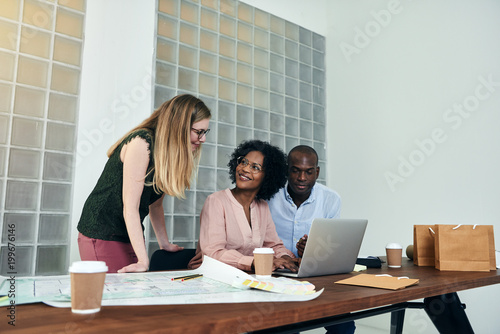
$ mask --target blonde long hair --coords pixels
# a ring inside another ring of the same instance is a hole
[[[201,151],[201,144],[193,153],[190,138],[191,129],[193,124],[211,117],[210,110],[201,100],[189,94],[177,96],[165,102],[140,124],[126,134],[106,151],[109,158],[119,146],[123,140],[133,132],[142,129],[149,130],[154,134],[153,149],[154,167],[146,173],[148,174],[154,171],[152,185],[157,193],[161,192],[179,198],[185,198],[185,189],[190,187],[191,181],[199,162]]]

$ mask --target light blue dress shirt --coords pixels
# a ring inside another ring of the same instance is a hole
[[[337,218],[340,216],[341,202],[340,196],[336,192],[321,184],[317,183],[314,186],[308,199],[297,208],[287,190],[288,184],[283,188],[272,198],[268,202],[272,217],[275,224],[278,235],[284,243],[285,247],[298,256],[297,252],[296,243],[304,234],[308,234],[314,218]]]

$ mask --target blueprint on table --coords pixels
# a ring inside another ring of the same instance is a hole
[[[205,256],[202,266],[196,270],[163,272],[107,274],[104,285],[102,305],[128,305],[206,303],[235,302],[264,301],[294,301],[315,299],[321,292],[314,291],[314,286],[307,282],[301,282],[280,278],[273,278],[261,284],[252,284],[256,279],[242,271]],[[70,307],[70,276],[66,275],[56,276],[32,277],[19,278],[15,279],[15,304],[22,304],[38,302],[45,302],[50,305],[62,307]],[[6,277],[0,287],[0,295],[8,295],[12,287],[12,281]],[[203,274],[202,277],[185,281],[180,280],[172,281],[173,278],[192,274]],[[0,302],[0,306],[10,305],[12,298]]]

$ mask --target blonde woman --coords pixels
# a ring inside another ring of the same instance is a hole
[[[109,158],[95,187],[85,203],[78,227],[78,242],[81,259],[105,261],[110,272],[143,272],[148,270],[149,264],[143,233],[144,229],[143,220],[149,214],[160,248],[172,252],[176,252],[184,248],[169,242],[164,220],[163,201],[165,194],[179,198],[185,198],[185,189],[189,188],[199,161],[201,146],[205,141],[211,115],[210,111],[202,101],[192,95],[179,95],[164,103],[147,119],[130,131],[113,145],[107,152]]]

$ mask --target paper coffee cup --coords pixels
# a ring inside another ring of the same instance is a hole
[[[76,262],[73,262],[69,269],[71,281],[71,302],[72,312],[76,313],[85,314],[95,313],[100,311],[105,278],[108,268],[105,262],[101,261],[80,261]]]
[[[390,243],[386,245],[387,263],[389,268],[400,268],[402,264],[402,247],[400,244],[394,243]]]
[[[255,274],[257,279],[265,279],[271,277],[274,257],[274,252],[272,248],[255,248],[253,252],[254,256],[254,260]]]

